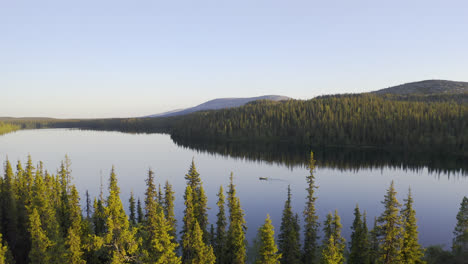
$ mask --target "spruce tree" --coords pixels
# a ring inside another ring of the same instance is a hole
[[[213,264],[216,262],[216,258],[213,252],[213,248],[205,243],[203,240],[203,234],[197,221],[195,220],[194,227],[191,236],[191,240],[193,252],[192,251],[193,256],[191,262],[187,263],[194,264]]]
[[[4,240],[11,248],[15,248],[17,239],[17,208],[14,190],[14,175],[13,170],[11,164],[7,158],[5,165],[5,172],[3,182],[1,186],[1,210],[2,214],[1,221],[1,229],[4,235]]]
[[[269,215],[267,215],[265,222],[259,230],[261,240],[259,250],[258,259],[256,260],[256,264],[279,264],[281,257],[281,253],[278,253],[278,249],[275,243],[274,238],[274,229]],[[288,262],[282,262],[285,263],[290,263]]]
[[[174,208],[174,203],[175,199],[174,192],[172,189],[172,186],[167,180],[164,187],[165,192],[164,195],[164,201],[163,206],[164,214],[170,226],[169,234],[173,237],[173,242],[176,242],[177,234],[177,221],[175,217]]]
[[[336,244],[335,239],[333,233],[327,240],[323,246],[321,258],[321,263],[324,264],[339,264],[343,263],[343,256]]]
[[[132,226],[136,226],[136,213],[135,215],[136,207],[135,200],[134,198],[133,191],[131,191],[129,201],[129,209],[130,213],[129,217],[130,225]]]
[[[307,196],[306,205],[303,214],[305,218],[304,229],[303,261],[304,264],[315,263],[317,262],[318,238],[319,238],[318,233],[319,226],[318,217],[316,213],[315,204],[317,197],[314,196],[315,190],[316,189],[314,171],[316,162],[313,157],[313,151],[310,155],[309,170],[309,174],[307,177]]]
[[[66,246],[67,248],[65,256],[64,263],[81,264],[87,263],[83,259],[83,254],[80,233],[81,235],[82,220],[81,209],[79,205],[79,194],[74,185],[71,186],[69,206],[70,205],[69,211],[70,213],[70,222],[71,224],[68,230],[66,241]]]
[[[228,197],[227,196],[229,211],[229,219],[230,221],[227,236],[227,255],[226,253],[227,262],[233,264],[241,264],[245,263],[246,259],[246,254],[245,233],[246,227],[243,210],[241,208],[239,199],[236,195],[235,185],[233,183],[233,173],[231,173],[230,178],[230,183],[229,188],[227,193]]]
[[[214,250],[216,257],[216,263],[221,264],[228,264],[226,261],[226,243],[227,235],[226,231],[227,223],[225,213],[225,201],[224,190],[221,184],[218,194],[217,193],[218,199],[217,203],[218,209],[217,219],[216,226],[216,232],[214,236]]]
[[[462,200],[459,211],[456,216],[457,222],[453,233],[455,237],[454,237],[453,241],[452,248],[453,253],[459,257],[468,256],[468,199],[465,195]]]
[[[29,231],[31,238],[31,249],[29,253],[29,258],[31,263],[40,264],[47,264],[51,263],[50,248],[52,246],[52,242],[48,238],[45,231],[41,228],[41,222],[38,211],[34,207],[29,217]]]
[[[325,236],[324,243],[324,247],[322,250],[322,263],[336,263],[341,264],[345,262],[344,254],[345,246],[345,241],[341,234],[342,224],[341,226],[340,218],[336,210],[333,216],[330,212],[327,216],[327,218],[324,224],[324,230]]]
[[[140,225],[141,224],[144,222],[144,215],[142,207],[140,198],[138,198],[137,203],[137,221]]]
[[[207,198],[203,188],[201,178],[200,180],[200,175],[197,170],[193,158],[188,173],[184,176],[187,181],[187,185],[191,187],[192,191],[194,208],[194,216],[197,221],[198,222],[203,233],[203,238],[205,243],[209,243],[209,236],[208,227],[209,225],[207,213],[208,208],[207,207]]]
[[[281,253],[281,262],[285,263],[289,263],[293,264],[301,262],[299,229],[299,225],[297,217],[295,217],[292,210],[291,201],[291,190],[288,184],[288,193],[283,212],[281,224],[280,231],[278,238],[279,253]]]
[[[402,230],[402,222],[399,213],[401,205],[396,198],[396,192],[394,186],[394,182],[392,181],[383,202],[385,209],[381,216],[378,219],[380,240],[379,247],[379,263],[388,264],[401,263]]]
[[[90,196],[88,190],[86,190],[86,218],[88,221],[91,217],[91,201]]]
[[[353,231],[351,235],[350,250],[349,258],[348,263],[351,264],[367,264],[369,260],[368,257],[368,245],[367,241],[368,241],[367,227],[365,223],[365,217],[366,216],[362,217],[358,206],[357,204],[354,213],[354,220],[351,228]]]
[[[404,207],[401,212],[401,215],[403,223],[403,233],[401,253],[401,263],[406,264],[417,264],[426,263],[423,260],[424,254],[420,244],[418,242],[418,235],[416,217],[416,213],[413,207],[413,199],[411,193],[411,189],[409,189],[407,199],[405,199]]]
[[[149,169],[148,177],[146,181],[147,187],[145,200],[146,206],[146,219],[144,229],[146,232],[146,239],[145,243],[148,251],[148,256],[145,262],[150,263],[181,263],[180,258],[176,255],[175,251],[177,244],[173,242],[173,238],[169,233],[171,227],[165,218],[163,210],[159,203],[159,199],[156,192],[154,182],[154,173]]]
[[[379,255],[379,227],[377,223],[377,217],[375,217],[374,220],[374,224],[373,228],[369,233],[369,263],[372,264],[376,264],[378,263]]]
[[[194,214],[193,195],[191,186],[187,185],[184,197],[185,201],[185,206],[183,222],[182,237],[181,245],[182,249],[182,263],[190,263],[194,257],[194,251],[192,247],[191,240],[192,230],[194,229],[194,225],[196,221]]]
[[[93,226],[95,235],[99,236],[103,235],[106,231],[105,222],[106,222],[105,207],[102,200],[100,199],[95,198],[94,201],[94,208],[92,218]]]
[[[106,232],[101,239],[97,237],[96,244],[102,244],[101,250],[107,260],[114,264],[128,262],[134,258],[133,254],[136,252],[138,246],[134,236],[135,236],[135,232],[129,230],[129,222],[124,210],[121,200],[119,196],[120,192],[118,185],[114,167],[112,167],[109,183],[109,195],[106,202],[107,202],[105,209],[106,222],[105,226],[106,228]]]

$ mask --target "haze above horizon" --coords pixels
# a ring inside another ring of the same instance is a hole
[[[302,1],[90,1],[73,2],[65,1],[0,1],[0,84],[1,92],[0,116],[41,116],[64,118],[124,117],[143,116],[193,106],[215,98],[232,97],[250,97],[273,94],[305,99],[324,94],[367,92],[414,81],[437,79],[468,81],[468,33],[468,3],[461,1],[393,1],[389,2],[355,1],[330,1],[324,2]]]

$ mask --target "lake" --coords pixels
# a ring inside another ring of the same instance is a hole
[[[301,215],[304,208],[307,169],[301,162],[263,161],[261,155],[233,155],[223,155],[213,151],[203,151],[199,148],[189,148],[173,142],[168,134],[128,134],[117,132],[87,131],[68,129],[44,129],[40,130],[24,130],[0,136],[0,159],[3,164],[7,157],[13,164],[20,159],[24,164],[29,153],[35,162],[42,161],[49,172],[55,173],[65,155],[69,156],[72,162],[72,175],[83,200],[87,189],[92,197],[99,195],[101,178],[106,186],[111,167],[115,165],[124,206],[128,207],[128,201],[131,190],[143,200],[148,169],[152,168],[156,174],[156,182],[163,184],[168,179],[173,186],[176,193],[176,215],[180,229],[184,210],[183,197],[185,186],[185,176],[193,158],[201,176],[208,199],[210,223],[215,223],[217,192],[220,185],[227,186],[230,173],[234,172],[234,179],[248,227],[247,236],[250,243],[268,213],[271,217],[275,228],[278,233],[282,212],[287,194],[287,186],[291,185],[293,210]],[[438,244],[450,247],[457,214],[462,197],[468,194],[468,178],[465,170],[438,170],[433,167],[434,162],[409,166],[402,160],[397,162],[381,163],[377,166],[360,166],[358,159],[351,164],[345,161],[343,166],[317,158],[319,165],[315,172],[318,198],[316,206],[319,215],[320,223],[324,221],[327,213],[336,209],[341,217],[343,226],[343,234],[349,242],[354,209],[357,203],[361,209],[367,211],[369,228],[373,226],[373,219],[383,211],[381,202],[391,181],[394,180],[400,203],[407,195],[408,187],[412,188],[420,235],[420,242],[425,246]],[[258,177],[268,177],[268,181],[261,181]],[[281,157],[288,156],[286,152],[276,155]],[[308,160],[305,152],[302,160]],[[325,159],[326,155],[322,153],[319,157]]]

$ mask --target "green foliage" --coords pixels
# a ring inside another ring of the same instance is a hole
[[[6,134],[21,129],[21,126],[14,124],[7,123],[1,122],[0,123],[0,135]]]
[[[175,199],[174,192],[172,189],[172,185],[167,181],[164,187],[165,192],[164,197],[164,201],[163,206],[164,214],[170,226],[169,234],[174,238],[173,242],[175,242],[176,236],[177,225],[177,221],[175,217],[174,208],[174,203]]]
[[[259,250],[258,259],[256,260],[256,264],[280,264],[281,253],[278,253],[278,250],[274,240],[274,228],[271,222],[270,216],[268,214],[264,224],[261,226],[259,230],[261,240]],[[289,263],[288,261],[283,263]]]
[[[203,239],[205,243],[209,243],[209,238],[208,225],[209,225],[207,213],[207,198],[203,188],[202,182],[199,174],[197,170],[193,158],[188,173],[184,176],[187,181],[187,185],[191,187],[192,190],[194,210],[193,212],[196,220],[198,222],[203,233]]]
[[[176,139],[195,140],[207,142],[286,142],[291,145],[302,146],[364,146],[387,147],[402,149],[428,149],[446,152],[468,153],[468,138],[464,132],[468,125],[468,104],[462,104],[454,101],[440,102],[425,102],[398,100],[370,94],[354,95],[328,96],[305,101],[299,100],[291,100],[281,103],[265,101],[236,108],[199,112],[184,116],[171,118],[171,123],[166,119],[160,119],[153,121],[167,124],[172,137]]]
[[[392,181],[383,202],[385,208],[384,211],[378,219],[379,245],[379,262],[385,264],[401,263],[402,231],[403,233],[402,222],[399,212],[401,205],[396,198],[396,192],[394,186],[394,182]]]
[[[454,231],[454,236],[452,248],[453,253],[460,258],[464,257],[468,258],[468,199],[465,195],[462,200],[459,211],[456,217],[457,221]]]
[[[416,213],[413,207],[413,199],[411,193],[411,189],[409,189],[407,199],[403,200],[405,201],[404,207],[401,212],[401,215],[403,223],[403,233],[401,253],[401,263],[408,264],[420,264],[425,263],[423,260],[424,254],[421,246],[418,241],[418,233],[417,228]]]
[[[310,263],[315,263],[318,259],[318,255],[317,253],[319,245],[318,244],[318,232],[319,226],[318,217],[316,213],[315,204],[317,197],[313,195],[315,194],[315,189],[319,187],[315,183],[315,178],[314,174],[315,166],[316,160],[315,162],[312,151],[310,155],[309,170],[309,174],[307,177],[307,194],[306,205],[303,214],[305,218],[304,235],[303,258],[303,263],[307,264]]]
[[[188,184],[186,188],[185,197],[185,205],[186,207],[184,217],[184,226],[182,232],[182,263],[215,263],[215,256],[213,252],[213,248],[205,243],[203,239],[203,234],[199,224],[194,214],[194,205],[193,203],[194,197],[191,186]]]
[[[113,264],[130,262],[133,258],[138,248],[138,245],[135,239],[135,231],[131,231],[129,228],[129,222],[124,210],[121,200],[119,196],[120,190],[117,184],[117,180],[114,168],[112,166],[109,183],[109,195],[106,202],[106,206],[104,209],[106,222],[105,223],[105,234],[101,237],[96,237],[96,244],[100,244],[98,247],[105,259]]]
[[[214,264],[216,260],[216,258],[213,252],[213,248],[212,247],[205,244],[203,240],[203,234],[201,229],[197,222],[195,222],[192,237],[191,235],[191,240],[193,251],[193,257],[191,261],[186,263],[195,264]]]
[[[218,194],[217,193],[218,199],[217,203],[218,209],[216,226],[216,232],[214,236],[214,244],[213,242],[215,257],[216,255],[216,263],[221,264],[228,264],[226,261],[226,255],[227,247],[226,249],[227,241],[227,234],[226,230],[227,226],[227,222],[225,212],[225,200],[224,191],[221,185]]]
[[[246,257],[246,250],[245,237],[246,223],[245,223],[243,210],[241,208],[239,199],[236,195],[236,191],[235,186],[233,182],[233,174],[231,171],[229,188],[227,192],[227,197],[229,212],[229,226],[227,234],[227,255],[226,253],[227,262],[233,264],[241,264],[245,263]]]
[[[327,218],[324,224],[324,230],[325,236],[324,243],[322,251],[321,263],[326,264],[343,264],[345,261],[344,253],[345,247],[345,239],[341,235],[341,231],[342,227],[339,216],[336,210],[333,216],[330,212],[327,216]]]
[[[295,216],[292,210],[291,203],[291,190],[288,184],[288,193],[283,212],[279,235],[278,240],[279,252],[282,256],[280,260],[284,263],[290,263],[292,264],[301,263],[301,259],[300,230],[297,214]]]
[[[157,191],[152,170],[148,174],[144,216],[139,198],[133,213],[137,223],[131,227],[120,198],[120,191],[114,169],[110,172],[109,195],[105,201],[102,194],[94,200],[94,208],[92,216],[83,219],[78,191],[71,181],[71,171],[65,162],[56,175],[49,175],[40,162],[36,169],[29,156],[25,169],[18,163],[15,175],[9,160],[5,164],[4,177],[0,179],[0,263],[52,263],[94,264],[109,263],[232,263],[237,264],[246,263],[246,247],[244,214],[237,196],[232,172],[226,198],[222,186],[218,192],[216,232],[212,224],[210,243],[206,242],[195,212],[199,208],[196,204],[204,200],[196,197],[206,197],[198,177],[192,178],[196,184],[194,192],[188,180],[185,196],[185,207],[181,241],[182,257],[177,256],[177,245],[175,238],[174,193],[170,184],[166,181],[164,197],[161,190]],[[349,263],[438,263],[457,264],[466,262],[466,239],[468,198],[464,197],[458,214],[452,253],[435,246],[423,251],[418,242],[418,234],[413,199],[410,191],[401,212],[393,182],[383,200],[385,209],[374,225],[373,229],[368,235],[366,217],[355,207],[350,247]],[[299,263],[299,231],[298,216],[293,214],[291,203],[291,191],[288,186],[288,195],[284,208],[278,243],[280,252],[275,248],[273,227],[268,216],[253,247],[257,253],[254,257],[260,263]],[[303,258],[308,263],[316,263],[319,259],[317,238],[318,220],[315,210],[315,162],[311,154],[309,169],[305,216],[306,242],[313,259]],[[324,224],[324,237],[320,259],[322,263],[344,263],[345,242],[341,234],[342,226],[337,212],[333,215],[329,213]],[[229,212],[227,220],[225,209],[226,200]],[[196,175],[196,168],[187,174]],[[61,231],[62,227],[67,227],[66,234]],[[91,213],[87,205],[87,216]],[[87,194],[87,204],[90,200]]]
[[[369,264],[369,248],[368,233],[366,221],[366,216],[361,216],[361,213],[357,204],[354,213],[355,217],[351,228],[353,231],[351,235],[350,249],[350,253],[348,263],[351,264]]]
[[[159,202],[154,182],[154,173],[149,169],[148,177],[146,181],[147,187],[145,200],[146,206],[146,221],[143,228],[146,233],[144,244],[146,245],[147,256],[144,263],[181,263],[180,259],[175,252],[177,244],[173,242],[174,238],[169,233],[171,227],[164,215],[163,209]]]
[[[137,221],[136,216],[136,203],[134,197],[133,190],[130,195],[129,202],[129,210],[130,214],[129,215],[129,219],[131,226],[135,226]]]
[[[38,211],[34,208],[31,213],[30,216],[29,231],[31,235],[31,250],[29,253],[29,257],[31,262],[36,264],[47,264],[51,263],[50,247],[54,244],[50,241],[47,236],[46,233],[41,226],[41,222]]]

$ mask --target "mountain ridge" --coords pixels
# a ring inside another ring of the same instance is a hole
[[[433,79],[407,83],[378,90],[370,93],[372,93],[381,95],[384,94],[409,95],[429,95],[452,94],[459,94],[468,93],[468,82],[462,82],[445,80],[441,80]]]
[[[148,118],[159,117],[167,117],[174,116],[183,115],[199,111],[208,110],[215,110],[242,106],[250,102],[260,100],[264,100],[279,101],[290,100],[291,98],[286,96],[276,95],[265,95],[261,96],[254,97],[236,98],[218,98],[210,100],[196,106],[188,108],[178,110],[174,110],[157,114],[144,116]]]

